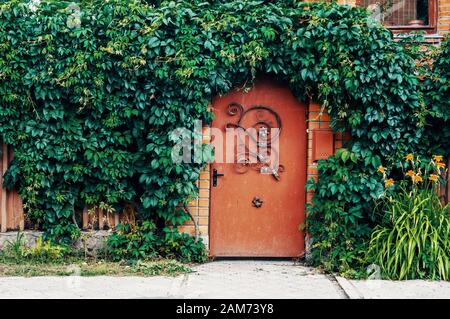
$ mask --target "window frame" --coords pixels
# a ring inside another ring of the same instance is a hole
[[[428,34],[436,33],[437,27],[438,0],[428,0],[428,24],[421,26],[401,25],[391,26],[384,25],[394,33],[405,33],[415,31],[423,31]],[[356,6],[361,7],[361,0],[356,0]]]

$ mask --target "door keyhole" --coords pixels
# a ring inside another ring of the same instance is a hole
[[[258,197],[254,197],[252,201],[253,206],[257,208],[260,208],[262,206],[263,202],[263,200]]]

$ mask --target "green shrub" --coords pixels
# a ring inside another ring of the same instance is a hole
[[[386,222],[376,227],[372,235],[368,255],[370,261],[380,266],[383,275],[390,279],[435,279],[448,280],[450,272],[450,216],[450,205],[443,206],[434,190],[425,190],[409,191],[401,187],[401,191],[394,193],[387,198],[383,204],[383,209],[386,215]]]
[[[68,247],[55,244],[50,241],[44,241],[41,237],[37,239],[36,244],[32,247],[25,250],[24,257],[29,260],[43,263],[50,262],[57,262],[62,261],[64,257],[68,252]]]
[[[15,241],[8,241],[5,246],[3,254],[4,258],[16,260],[18,262],[24,261],[28,261],[40,263],[57,262],[62,261],[64,257],[68,254],[69,250],[66,246],[56,245],[50,241],[46,241],[41,237],[37,238],[35,245],[32,247],[27,247],[26,244],[23,233],[19,232]]]
[[[110,235],[107,240],[108,252],[112,259],[117,261],[125,259],[140,259],[153,258],[158,256],[158,249],[157,251],[158,242],[156,234],[155,235],[156,227],[152,221],[144,221],[142,224],[133,226],[129,224],[120,224],[117,226],[117,230]]]
[[[383,174],[387,188],[385,194],[376,207],[381,217],[381,224],[377,226],[372,234],[367,258],[373,263],[379,265],[384,276],[391,279],[437,279],[448,280],[450,272],[450,204],[444,206],[436,191],[443,181],[442,176],[446,170],[441,156],[435,156],[428,162],[421,161],[419,157],[409,154],[406,158],[406,163],[402,163],[403,173],[403,179],[397,180],[388,177],[383,167],[379,168]]]
[[[450,95],[450,36],[447,35],[439,49],[438,54],[434,55],[435,60],[432,64],[432,71],[426,74],[425,84],[428,101],[431,107],[432,115],[435,117],[446,121],[447,126],[443,126],[442,129],[450,131],[448,124],[450,120],[450,99],[448,98]],[[438,133],[440,131],[434,130]]]
[[[428,122],[429,124],[424,141],[428,149],[432,149],[432,153],[439,153],[450,157],[450,69],[450,37],[448,37],[443,41],[438,54],[434,57],[436,61],[432,64],[432,68],[425,80],[425,90],[426,104],[431,106],[431,110]]]
[[[18,232],[16,236],[16,239],[13,241],[8,240],[5,244],[2,252],[4,257],[19,260],[24,257],[26,248],[24,235],[22,232]]]
[[[109,256],[114,260],[130,260],[156,258],[156,257],[173,258],[186,262],[202,262],[206,260],[206,252],[205,247],[201,239],[197,241],[191,236],[187,234],[181,233],[175,228],[168,228],[164,229],[164,233],[159,233],[154,223],[150,221],[145,221],[141,224],[134,227],[128,224],[122,224],[118,225],[117,230],[108,237],[107,243]]]
[[[197,240],[193,237],[185,233],[179,233],[177,229],[165,229],[164,235],[161,239],[159,250],[161,255],[168,258],[175,258],[181,260],[185,262],[203,262],[207,260],[207,256],[205,246],[201,238]]]
[[[347,276],[364,276],[365,272],[363,267],[366,263],[365,256],[372,228],[375,224],[375,217],[372,212],[376,200],[384,191],[380,176],[374,176],[369,172],[375,172],[380,162],[380,158],[368,152],[359,155],[346,149],[341,149],[336,152],[336,155],[318,163],[319,178],[317,182],[313,180],[308,181],[307,188],[314,191],[313,201],[307,205],[307,230],[312,241],[310,256],[311,263],[316,266],[322,266],[327,271],[337,271]]]
[[[428,155],[435,154],[441,154],[445,156],[450,156],[450,99],[448,98],[450,95],[450,37],[445,37],[440,46],[436,46],[431,44],[427,44],[422,34],[411,34],[400,41],[416,63],[416,72],[422,81],[420,89],[422,90],[420,97],[421,103],[426,110],[426,129],[420,145],[419,144],[420,151]]]

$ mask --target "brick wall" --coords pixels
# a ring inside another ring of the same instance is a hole
[[[438,0],[438,13],[437,30],[439,34],[444,35],[450,33],[450,0]]]
[[[210,192],[210,168],[208,164],[203,171],[201,171],[197,185],[199,188],[199,196],[188,204],[188,208],[191,213],[196,221],[198,225],[199,231],[199,235],[203,240],[206,245],[208,245],[209,225],[209,214]],[[190,222],[180,228],[180,231],[195,235],[195,228],[193,223]],[[208,144],[210,143],[211,139],[210,129],[207,127],[203,127],[203,143]]]
[[[312,133],[314,129],[323,129],[330,128],[329,124],[330,118],[326,109],[321,109],[321,106],[317,103],[311,102],[308,107],[307,125],[308,129],[308,138],[307,173],[307,180],[314,178],[316,181],[318,177],[317,163],[313,162],[312,154],[313,142]],[[342,147],[345,147],[345,143],[349,136],[338,132],[337,134],[334,134],[334,151]],[[306,201],[308,202],[312,199],[313,195],[313,191],[308,191]]]
[[[342,4],[342,5],[346,4],[354,6],[356,1],[357,0],[338,0],[337,2],[338,4]]]

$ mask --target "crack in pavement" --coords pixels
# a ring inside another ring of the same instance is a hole
[[[343,299],[351,299],[347,292],[346,291],[341,285],[334,275],[326,275],[327,278],[331,281],[333,285],[339,292],[343,297]]]

